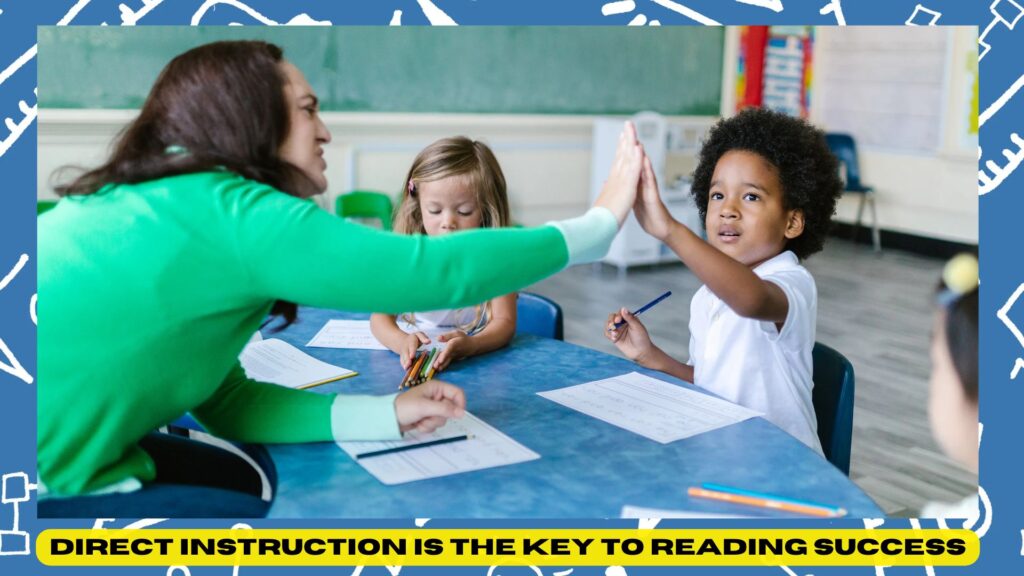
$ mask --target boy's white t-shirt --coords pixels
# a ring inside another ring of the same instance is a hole
[[[816,430],[817,424],[812,402],[812,351],[815,341],[817,294],[814,279],[791,251],[786,251],[759,265],[754,271],[758,276],[779,286],[785,294],[789,303],[787,317],[780,332],[774,323],[740,317],[704,285],[700,288],[691,300],[689,361],[694,367],[694,383],[733,402],[765,414],[765,418],[818,452],[823,454]]]

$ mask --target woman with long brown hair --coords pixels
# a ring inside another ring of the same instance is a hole
[[[237,356],[269,312],[293,322],[297,304],[391,313],[465,306],[517,290],[572,264],[601,257],[633,204],[643,152],[628,124],[603,194],[584,216],[532,229],[470,231],[439,239],[385,233],[342,221],[302,199],[325,190],[323,147],[331,136],[320,119],[316,95],[300,71],[284,59],[280,48],[258,40],[201,45],[174,58],[159,76],[137,118],[121,134],[108,162],[57,189],[64,199],[39,219],[38,462],[41,516],[260,516],[269,508],[272,465],[249,473],[241,471],[260,459],[257,450],[237,453],[154,431],[189,411],[213,435],[243,443],[393,439],[410,429],[431,430],[463,412],[466,400],[458,387],[435,380],[396,397],[329,395],[288,389],[247,379]]]

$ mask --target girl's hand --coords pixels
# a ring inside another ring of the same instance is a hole
[[[430,338],[423,332],[419,331],[414,333],[407,335],[402,342],[400,350],[400,360],[402,368],[407,370],[411,364],[412,360],[415,356],[416,352],[422,344],[430,344]]]
[[[400,429],[403,433],[414,429],[420,432],[429,433],[444,425],[449,418],[462,418],[465,413],[465,395],[461,388],[439,380],[430,380],[397,396],[395,400],[395,413]]]
[[[626,357],[635,362],[642,363],[642,359],[653,350],[654,346],[644,325],[625,307],[618,312],[610,314],[604,331],[605,335]],[[613,325],[624,320],[626,324],[616,329]]]
[[[637,186],[640,176],[644,154],[642,147],[637,140],[635,128],[631,122],[627,122],[620,136],[616,152],[609,175],[594,205],[607,208],[614,214],[620,227],[633,207],[637,192]]]
[[[649,157],[644,157],[643,168],[641,172],[638,192],[633,208],[636,218],[646,232],[658,239],[664,241],[670,233],[675,221],[661,200],[660,193]]]
[[[453,361],[472,355],[472,342],[465,332],[458,330],[443,334],[437,338],[439,342],[443,342],[447,344],[445,348],[439,352],[433,363],[436,371],[440,371],[444,369]]]

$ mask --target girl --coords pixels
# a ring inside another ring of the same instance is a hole
[[[508,227],[510,220],[506,184],[500,167],[492,152],[485,144],[462,137],[439,139],[419,153],[407,175],[403,199],[395,216],[394,229],[398,233],[437,236],[470,229]],[[404,314],[400,316],[377,314],[371,316],[371,331],[380,342],[399,355],[402,367],[407,369],[420,345],[430,343],[432,336],[445,345],[432,364],[440,371],[452,361],[505,347],[514,336],[516,327],[516,293],[511,293],[471,307]],[[409,333],[398,326],[396,319],[409,327]]]
[[[935,315],[931,349],[932,371],[930,380],[929,417],[933,434],[943,451],[966,469],[977,473],[978,465],[978,264],[974,256],[962,254],[949,261],[944,270],[938,299],[939,307]],[[921,511],[921,518],[972,518],[979,514],[976,492],[957,504],[930,503]]]
[[[39,515],[73,517],[262,516],[271,500],[238,472],[240,458],[231,452],[154,431],[189,411],[213,435],[240,442],[261,443],[398,439],[407,429],[432,430],[464,412],[465,398],[459,388],[436,380],[397,396],[348,396],[295,390],[247,379],[237,357],[269,312],[294,322],[297,304],[354,310],[395,312],[465,306],[517,290],[573,264],[602,257],[634,201],[643,154],[631,125],[627,125],[604,191],[586,215],[529,230],[482,230],[442,239],[391,234],[347,223],[302,199],[326,189],[324,148],[332,137],[319,117],[318,99],[303,74],[283,57],[280,47],[261,41],[230,41],[199,46],[174,58],[159,76],[139,114],[122,132],[107,162],[57,190],[65,198],[38,220],[38,434]],[[258,475],[272,479],[272,469]]]

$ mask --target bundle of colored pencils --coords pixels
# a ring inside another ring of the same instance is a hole
[[[432,348],[428,350],[418,351],[412,360],[408,370],[399,386],[399,390],[404,388],[416,386],[425,382],[433,378],[435,371],[433,363],[441,348]]]

